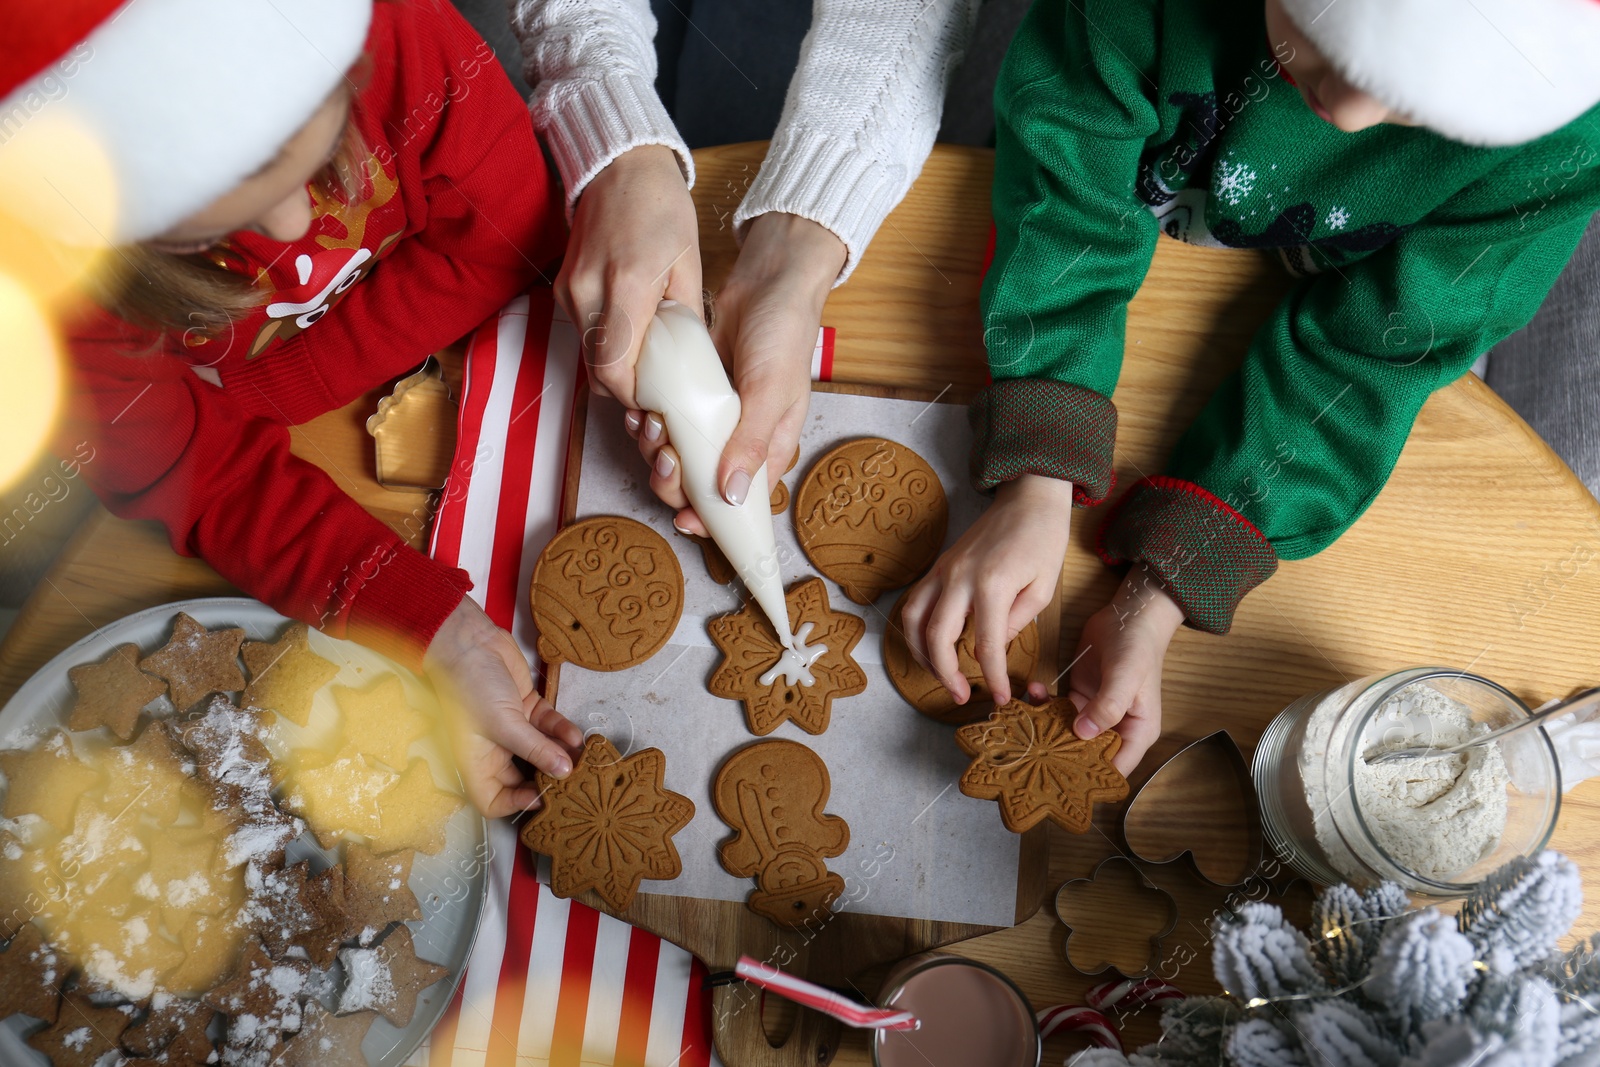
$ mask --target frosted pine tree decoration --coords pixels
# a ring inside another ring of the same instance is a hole
[[[1575,865],[1554,851],[1510,862],[1483,882],[1454,919],[1431,908],[1415,912],[1400,887],[1387,883],[1362,893],[1344,884],[1325,890],[1315,903],[1310,934],[1294,929],[1275,906],[1251,903],[1213,923],[1213,968],[1227,994],[1169,1002],[1162,1016],[1162,1039],[1129,1055],[1093,1049],[1067,1061],[1073,1067],[1585,1067],[1600,1067],[1600,934],[1562,955],[1556,945],[1581,912],[1581,880]]]

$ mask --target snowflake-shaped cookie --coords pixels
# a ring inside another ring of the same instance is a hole
[[[681,873],[682,862],[671,840],[694,816],[693,801],[664,787],[664,755],[659,749],[647,749],[624,758],[603,735],[589,736],[581,757],[568,778],[558,780],[541,773],[536,776],[543,802],[523,826],[520,838],[531,850],[552,857],[551,889],[560,897],[571,897],[592,888],[613,911],[628,908],[643,878],[670,879]]]
[[[1017,699],[996,710],[987,720],[962,727],[955,736],[963,751],[974,759],[958,783],[962,793],[977,799],[997,799],[1005,827],[1015,833],[1023,833],[1048,818],[1070,832],[1083,834],[1090,828],[1094,802],[1121,800],[1127,796],[1129,784],[1110,762],[1120,746],[1120,735],[1108,730],[1091,740],[1078,739],[1071,728],[1075,711],[1069,700],[1057,699],[1036,707]]]
[[[713,695],[743,702],[750,731],[763,737],[788,720],[810,734],[820,734],[827,728],[833,698],[863,693],[868,680],[850,653],[865,632],[865,622],[854,614],[831,610],[822,578],[809,578],[791,587],[786,595],[793,632],[808,647],[826,649],[807,668],[813,680],[809,684],[774,670],[785,652],[764,612],[753,601],[737,612],[711,619],[709,633],[724,656],[707,685]]]

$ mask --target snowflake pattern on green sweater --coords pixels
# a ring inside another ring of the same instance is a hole
[[[1071,480],[1095,500],[1110,486],[1116,414],[1111,402],[1123,358],[1126,313],[1162,234],[1200,245],[1270,250],[1299,281],[1257,334],[1240,369],[1225,381],[1175,447],[1162,481],[1139,483],[1121,500],[1102,530],[1101,554],[1110,561],[1144,560],[1164,578],[1196,626],[1225,631],[1239,599],[1286,558],[1306,557],[1325,548],[1356,520],[1382,489],[1427,395],[1465,373],[1479,355],[1532,318],[1600,205],[1600,107],[1544,138],[1517,147],[1483,148],[1452,142],[1425,129],[1389,124],[1347,134],[1318,117],[1284,76],[1279,60],[1293,64],[1289,44],[1267,41],[1261,0],[1036,0],[1007,53],[996,90],[995,254],[983,288],[984,333],[994,385],[974,402],[974,474],[983,488],[1027,472]]]

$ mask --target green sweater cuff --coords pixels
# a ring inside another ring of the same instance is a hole
[[[1075,505],[1092,506],[1104,500],[1114,486],[1113,455],[1118,416],[1113,402],[1098,393],[1060,381],[1028,378],[997,381],[982,390],[972,403],[968,414],[974,434],[970,470],[975,488],[986,493],[1025,474],[1036,474],[1072,482]]]
[[[1188,623],[1196,629],[1219,634],[1227,633],[1242,597],[1275,573],[1278,558],[1265,536],[1241,514],[1201,486],[1176,478],[1160,476],[1136,482],[1109,513],[1099,533],[1097,552],[1110,565],[1143,561],[1161,577],[1166,590],[1184,611]]]

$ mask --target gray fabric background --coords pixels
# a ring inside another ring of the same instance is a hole
[[[1595,217],[1577,251],[1532,323],[1491,350],[1486,381],[1552,446],[1596,496],[1600,496],[1600,218]]]

